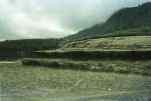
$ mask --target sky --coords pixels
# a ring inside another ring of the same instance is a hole
[[[104,22],[116,11],[122,8],[136,6],[145,2],[151,1],[151,0],[0,0],[0,40],[12,40],[17,39],[38,38],[58,38],[77,33],[79,31],[92,26],[98,23],[100,23]]]

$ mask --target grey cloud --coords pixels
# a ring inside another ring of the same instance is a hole
[[[8,39],[29,38],[46,38],[50,37],[54,38],[61,37],[75,33],[78,31],[91,26],[97,23],[99,23],[103,22],[108,19],[108,17],[116,11],[124,7],[128,7],[135,6],[144,2],[151,1],[151,0],[42,0],[44,1],[38,0],[1,0],[0,3],[1,8],[0,11],[0,39]]]

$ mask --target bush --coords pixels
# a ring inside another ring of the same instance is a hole
[[[151,59],[151,51],[143,50],[145,51],[139,51],[135,50],[131,51],[116,51],[112,50],[106,51],[87,51],[81,50],[77,50],[75,51],[68,51],[56,52],[58,51],[52,52],[36,52],[34,53],[34,57],[39,58],[48,58],[52,59],[50,58],[57,59],[65,59],[80,60],[101,60],[108,59],[112,60],[116,59],[121,60],[121,59],[126,60],[147,60]]]
[[[40,59],[24,59],[23,61],[22,59],[22,64],[25,65],[36,67],[36,66],[40,66],[49,68],[62,69],[81,70],[89,71],[100,72],[110,72],[131,74],[129,73],[134,74],[138,74],[147,75],[151,75],[151,67],[150,69],[149,65],[151,62],[151,61],[138,61],[136,64],[135,61],[121,61],[115,60],[109,61],[111,60],[99,61],[79,61],[63,60],[56,60]]]

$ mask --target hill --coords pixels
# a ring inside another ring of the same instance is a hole
[[[63,46],[64,49],[84,49],[91,50],[89,49],[106,50],[111,50],[115,49],[122,50],[150,50],[151,48],[151,36],[126,36],[128,37],[124,36],[126,37],[113,37],[103,38],[91,39],[85,40],[74,42],[68,43]]]
[[[106,37],[133,36],[150,36],[151,34],[151,7],[151,3],[146,3],[137,7],[127,8],[122,9],[113,14],[104,24],[98,24],[92,27],[82,31],[74,35],[70,36],[60,39],[34,39],[16,40],[12,40],[0,42],[0,56],[1,58],[6,57],[4,58],[11,57],[23,57],[31,54],[27,54],[33,51],[42,50],[50,50],[59,48],[63,46],[65,47],[63,48],[97,48],[101,47],[102,48],[102,45],[106,44],[103,48],[108,47],[110,47],[110,49],[114,48],[123,47],[127,48],[128,47],[134,48],[136,47],[140,47],[140,43],[142,45],[144,41],[149,40],[147,37],[140,37],[142,38],[137,37],[134,41],[132,40],[133,45],[127,46],[122,45],[110,44],[113,40],[108,39],[104,39],[104,43],[101,44],[102,40],[98,39],[101,37]],[[132,38],[123,40],[122,43],[129,42],[129,40],[133,39],[133,37]],[[80,41],[78,40],[84,40],[81,42],[69,43],[67,42],[76,41]],[[117,43],[121,43],[121,41],[115,39],[114,42]],[[140,42],[139,44],[135,43],[137,39],[141,41]],[[85,39],[95,39],[86,41]],[[145,47],[149,47],[147,46],[145,44]]]
[[[144,4],[143,4],[136,7],[126,8],[124,8],[114,13],[106,22],[102,24],[98,24],[92,27],[81,31],[76,34],[65,38],[65,41],[73,41],[86,39],[100,37],[110,36],[114,36],[114,33],[117,36],[122,36],[123,34],[126,35],[126,34],[131,35],[149,35],[147,34],[151,35],[149,32],[151,32],[151,3],[149,2]],[[123,29],[124,31],[126,33],[123,33]],[[118,31],[118,35],[117,33]],[[137,33],[138,32],[140,33]]]
[[[33,51],[42,50],[46,50],[51,49],[49,50],[55,49],[59,47],[59,44],[60,40],[58,39],[25,39],[21,40],[8,40],[0,42],[0,59],[8,58],[12,58],[23,57],[29,55],[31,55],[29,54]]]

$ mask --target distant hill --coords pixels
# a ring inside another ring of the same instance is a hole
[[[124,36],[136,36],[151,35],[151,3],[146,3],[136,7],[126,8],[120,10],[114,13],[106,22],[102,24],[98,24],[92,27],[79,32],[79,33],[60,39],[34,39],[16,40],[12,40],[4,41],[0,42],[0,59],[4,57],[5,58],[14,57],[12,58],[28,56],[32,51],[43,50],[49,50],[56,49],[62,47],[65,43],[69,43],[66,47],[69,48],[74,48],[74,46],[78,48],[81,48],[81,46],[75,46],[75,44],[77,44],[81,45],[81,44],[77,43],[72,43],[70,44],[69,42],[74,41],[72,42],[76,41],[88,39],[94,39],[103,37]],[[85,45],[85,41],[82,41],[82,45],[83,48],[87,48],[90,46],[89,45],[83,46],[84,45]],[[93,44],[94,41],[90,42]],[[91,48],[95,48],[97,47],[93,47]],[[99,42],[98,39],[97,42]]]
[[[11,40],[1,41],[0,44],[0,59],[7,58],[5,59],[10,58],[14,58],[23,57],[29,55],[31,55],[29,54],[33,51],[44,50],[50,50],[59,48],[60,39],[25,39],[21,40]]]
[[[114,36],[114,34],[122,36],[122,34],[127,35],[125,34],[134,35],[132,34],[137,35],[138,32],[138,35],[143,35],[147,34],[151,35],[150,33],[151,31],[151,2],[150,2],[143,4],[136,7],[126,8],[120,10],[114,13],[106,22],[102,24],[98,24],[90,28],[83,30],[76,34],[65,38],[65,41],[71,41],[87,39],[91,38],[95,38],[103,36]],[[123,29],[125,31],[126,33],[123,33]],[[137,32],[136,34],[134,31],[134,29]],[[133,31],[131,34],[131,30]],[[116,33],[118,32],[119,34]]]
[[[60,39],[23,39],[21,40],[11,40],[1,41],[0,44],[1,49],[0,50],[6,49],[7,50],[29,50],[27,51],[33,50],[37,50],[50,49],[54,49],[58,48],[59,40]]]

